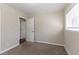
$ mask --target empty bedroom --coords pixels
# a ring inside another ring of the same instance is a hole
[[[79,45],[78,47],[79,43],[79,4],[77,3],[0,3],[0,55],[79,55]]]

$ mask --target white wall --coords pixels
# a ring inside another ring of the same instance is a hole
[[[67,5],[64,9],[64,14],[67,14],[73,7],[76,3],[71,3],[67,4]]]
[[[68,53],[72,55],[79,54],[79,31],[66,30],[65,31],[65,48],[67,49]],[[72,5],[69,5],[65,11],[66,12],[68,11],[66,10],[70,10],[75,4],[70,4]],[[66,15],[66,13],[64,14]]]
[[[1,8],[0,10],[0,52],[1,50]]]
[[[40,42],[44,42],[54,44],[52,43],[57,44],[64,45],[64,26],[63,28],[64,24],[63,26],[64,18],[63,12],[57,12],[55,13],[44,14],[36,15],[35,18],[35,41]]]
[[[19,44],[20,34],[20,24],[19,17],[21,16],[26,18],[26,14],[25,14],[20,11],[5,4],[0,4],[1,14],[1,51],[3,51],[12,47]]]
[[[73,55],[78,54],[79,56],[79,32],[75,31],[69,31],[71,30],[67,31],[66,29],[65,34],[65,47],[68,51],[69,54]]]

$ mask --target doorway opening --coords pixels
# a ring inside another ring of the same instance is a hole
[[[20,37],[19,44],[21,44],[25,42],[26,42],[26,19],[25,19],[21,17],[19,18],[20,20]]]

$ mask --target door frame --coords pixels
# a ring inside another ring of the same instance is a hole
[[[23,17],[19,17],[20,29],[19,40],[19,45],[21,42],[20,43],[21,40],[21,21],[22,19],[25,23],[26,21],[27,20]],[[25,40],[26,42],[26,37],[25,38],[24,42]],[[26,32],[25,35],[26,36]],[[26,25],[25,24],[25,26],[26,26]]]

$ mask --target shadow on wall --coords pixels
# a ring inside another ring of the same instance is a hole
[[[76,55],[74,54],[79,54],[79,31],[67,30],[65,30],[65,47],[69,52],[69,54]]]

